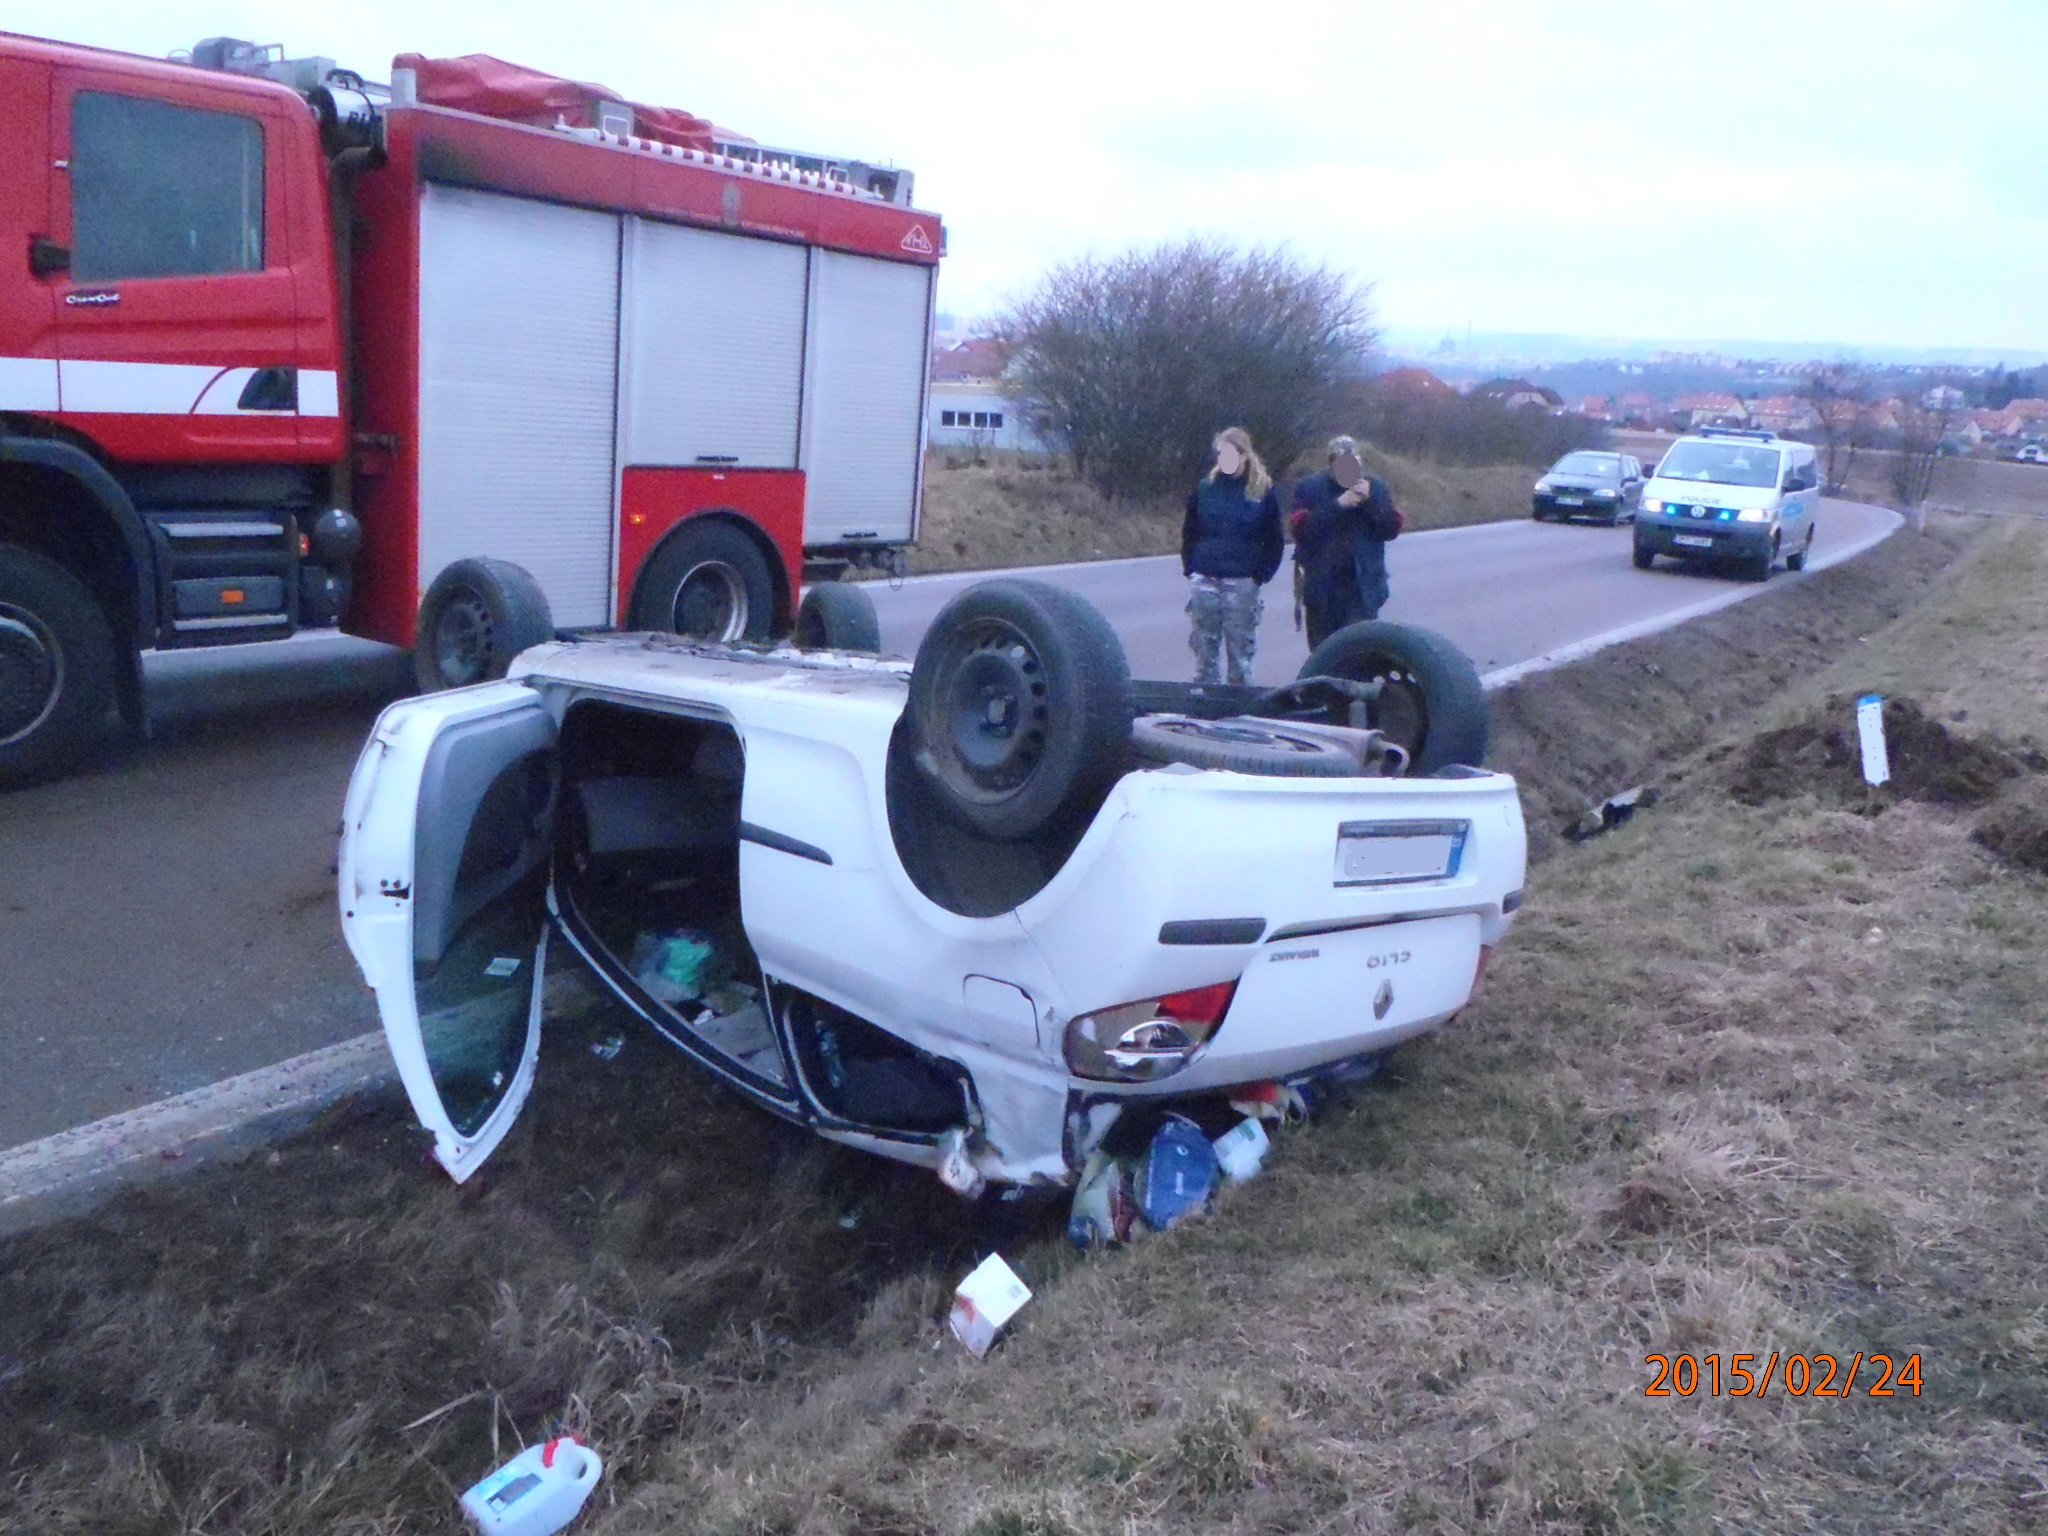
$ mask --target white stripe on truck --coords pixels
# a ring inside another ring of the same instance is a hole
[[[287,413],[243,410],[238,403],[242,391],[258,368],[204,364],[175,364],[98,360],[0,357],[0,410],[165,416],[197,414],[271,416]],[[299,416],[338,417],[338,377],[333,370],[298,370]]]

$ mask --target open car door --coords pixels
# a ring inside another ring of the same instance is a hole
[[[405,701],[384,711],[355,769],[345,805],[338,871],[344,932],[352,952],[375,993],[387,1040],[416,1115],[433,1136],[435,1156],[459,1183],[481,1166],[509,1130],[530,1089],[539,1045],[547,927],[545,907],[559,776],[555,724],[536,693],[518,684],[493,684]]]

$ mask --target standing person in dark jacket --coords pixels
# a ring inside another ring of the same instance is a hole
[[[1296,597],[1306,611],[1308,643],[1312,649],[1333,632],[1349,624],[1375,618],[1390,595],[1384,548],[1406,525],[1383,479],[1364,474],[1354,438],[1338,435],[1328,446],[1329,467],[1302,480],[1295,491],[1290,519],[1295,533]]]
[[[1231,427],[1218,434],[1213,443],[1214,466],[1187,499],[1182,540],[1182,562],[1191,587],[1187,609],[1192,625],[1190,644],[1197,659],[1197,683],[1219,682],[1219,652],[1232,685],[1249,681],[1262,606],[1259,589],[1275,575],[1284,553],[1285,532],[1272,480],[1243,428]]]

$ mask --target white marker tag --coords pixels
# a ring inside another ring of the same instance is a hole
[[[1863,775],[1867,783],[1874,786],[1886,783],[1890,777],[1888,754],[1882,716],[1882,695],[1871,694],[1860,697],[1856,706]]]

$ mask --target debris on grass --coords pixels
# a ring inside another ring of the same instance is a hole
[[[985,1356],[1012,1317],[1032,1298],[1030,1290],[999,1254],[990,1254],[957,1287],[948,1322],[957,1338],[977,1359]]]
[[[602,1472],[602,1461],[597,1453],[573,1437],[557,1437],[528,1448],[472,1486],[460,1498],[460,1507],[481,1536],[552,1536],[576,1517],[593,1491]]]
[[[1589,808],[1563,828],[1564,838],[1575,843],[1584,842],[1626,824],[1639,809],[1648,809],[1657,803],[1659,792],[1655,787],[1639,785],[1620,792]]]

